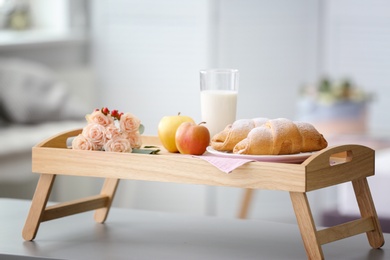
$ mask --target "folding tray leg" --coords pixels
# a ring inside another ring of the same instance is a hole
[[[95,221],[99,223],[104,223],[107,218],[113,200],[119,183],[119,179],[106,178],[102,188],[100,194],[108,197],[108,200],[106,205],[102,208],[96,210],[94,216]]]
[[[238,216],[238,218],[242,219],[246,219],[248,215],[249,208],[253,197],[253,193],[256,192],[252,189],[244,189],[244,196],[241,203],[241,207]]]
[[[34,239],[37,233],[46,205],[50,195],[51,191],[56,175],[52,174],[41,174],[33,197],[31,205],[22,233],[23,239],[30,241]]]
[[[306,193],[298,192],[290,192],[290,196],[293,206],[300,231],[306,252],[309,259],[324,259],[322,248],[317,238],[317,232],[315,224],[307,197]]]
[[[371,218],[373,223],[373,230],[366,232],[369,243],[373,248],[381,248],[384,244],[384,239],[380,224],[378,218],[374,204],[369,187],[368,182],[366,178],[363,178],[352,181],[353,186],[355,194],[361,215],[362,218]]]

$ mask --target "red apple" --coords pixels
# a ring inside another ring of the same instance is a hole
[[[183,154],[202,155],[205,151],[210,142],[210,135],[209,131],[206,127],[201,124],[205,123],[203,122],[197,125],[192,122],[183,122],[177,129],[175,139],[176,145],[180,153]]]

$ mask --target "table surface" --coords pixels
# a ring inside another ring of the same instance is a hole
[[[112,208],[105,224],[99,224],[93,221],[93,211],[42,223],[34,241],[24,241],[21,234],[31,201],[0,198],[0,259],[32,259],[36,258],[67,259],[183,259],[189,260],[196,259],[307,259],[306,255],[297,225],[259,220],[242,220],[168,213]],[[323,245],[325,259],[390,259],[390,242],[380,249],[371,249],[364,233],[356,236]],[[385,241],[390,241],[390,234],[385,234]]]

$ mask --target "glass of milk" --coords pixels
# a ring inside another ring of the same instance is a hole
[[[239,71],[236,69],[209,69],[207,70],[201,70],[200,73],[201,106],[201,111],[202,121],[206,122],[205,126],[209,129],[211,138],[216,134],[223,130],[226,126],[233,123],[236,119],[236,114],[239,79]]]

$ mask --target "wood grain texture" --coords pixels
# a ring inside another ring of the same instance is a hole
[[[81,129],[60,134],[41,143],[33,149],[32,159],[33,163],[32,170],[36,173],[57,173],[63,175],[86,176],[106,178],[185,183],[238,187],[245,188],[255,188],[292,191],[304,191],[305,175],[303,166],[296,164],[288,164],[255,162],[246,164],[238,168],[229,174],[225,174],[205,161],[191,156],[167,152],[162,146],[157,136],[143,136],[143,145],[151,145],[158,146],[162,151],[157,155],[150,155],[126,153],[117,153],[94,151],[82,151],[63,148],[67,138],[79,134]]]
[[[304,162],[302,164],[306,166],[306,191],[314,190],[362,178],[374,175],[374,165],[375,161],[374,158],[375,154],[373,149],[359,145],[341,145],[343,146],[331,147],[323,150],[316,155],[309,158]],[[346,159],[344,163],[340,163],[340,159],[339,155],[344,153],[345,151],[345,155],[350,154],[352,158],[344,158]],[[337,158],[331,158],[333,154]]]
[[[42,217],[41,222],[47,221],[64,217],[84,212],[105,207],[108,202],[108,196],[98,195],[94,195],[96,196],[92,196],[71,201],[57,204],[46,208]]]
[[[298,224],[307,255],[309,259],[324,259],[324,257],[321,245],[318,240],[316,226],[312,214],[306,193],[290,192],[290,196]]]
[[[280,190],[301,192],[314,190],[373,175],[374,171],[374,151],[369,148],[357,145],[348,145],[328,148],[311,156],[301,164],[276,163],[264,162],[254,162],[248,163],[238,168],[229,174],[225,174],[205,161],[191,156],[174,153],[168,153],[161,145],[157,137],[144,137],[143,144],[159,146],[162,152],[157,155],[74,150],[54,147],[47,147],[47,142],[41,147],[33,147],[33,172],[46,173],[56,173],[64,175],[89,176],[94,177],[169,182],[200,184],[220,186],[227,186],[243,188]],[[331,156],[344,151],[352,151],[353,157],[351,161],[340,164],[330,165]],[[48,143],[54,144],[57,143],[49,139]],[[64,140],[64,136],[59,136],[60,140]]]
[[[358,204],[359,208],[362,218],[371,218],[373,225],[373,229],[366,232],[370,245],[374,248],[378,248],[382,247],[384,243],[384,239],[382,231],[371,194],[367,179],[361,179],[352,181],[353,186],[355,194]]]
[[[370,217],[366,218],[363,218],[355,220],[335,226],[321,230],[317,231],[318,240],[320,244],[324,244],[332,242],[352,236],[366,232],[374,230],[373,219]]]
[[[66,142],[69,137],[73,137],[79,135],[82,131],[82,129],[77,129],[73,130],[60,133],[43,141],[36,146],[39,147],[52,147],[63,148],[67,148],[67,144]]]
[[[104,223],[107,218],[110,209],[117,189],[120,180],[118,179],[106,178],[101,191],[100,195],[106,197],[107,199],[105,203],[104,207],[101,208],[96,210],[94,216],[95,221],[99,223]]]
[[[22,233],[23,238],[26,240],[33,240],[35,237],[39,228],[40,222],[46,206],[56,175],[52,174],[41,174],[32,200],[31,207],[28,214]]]

